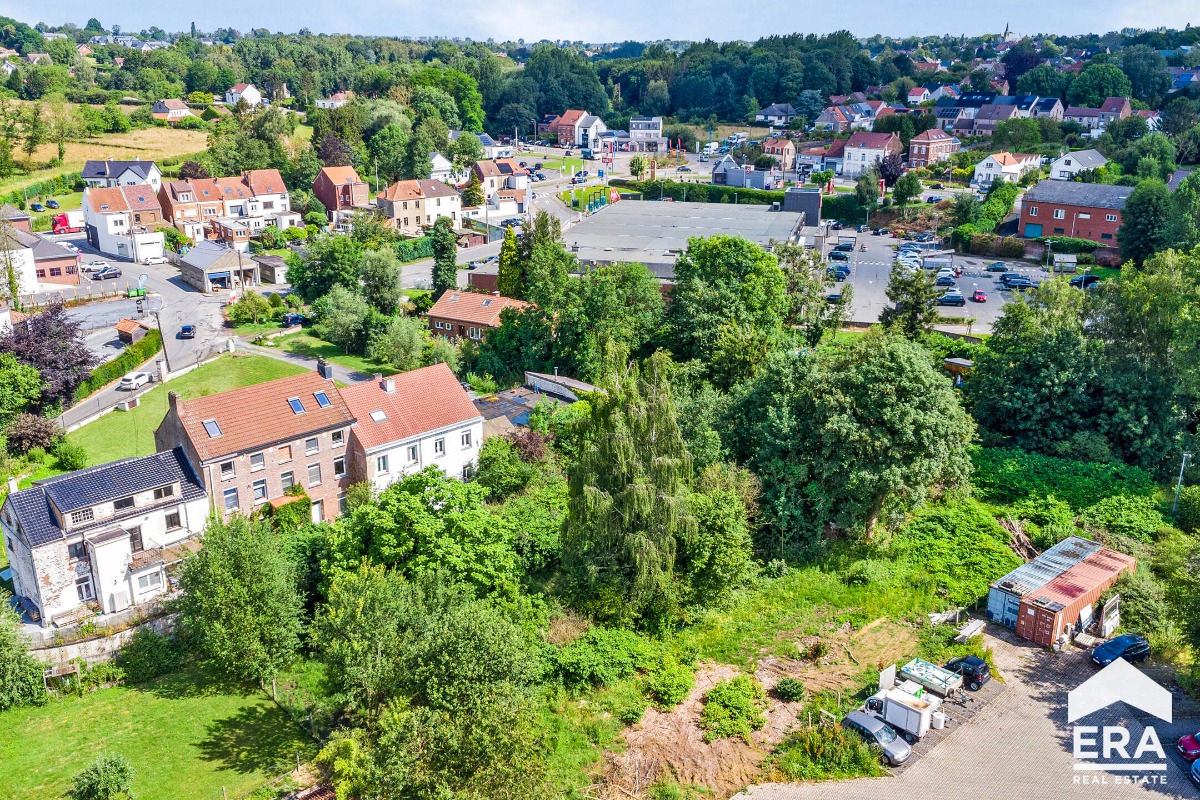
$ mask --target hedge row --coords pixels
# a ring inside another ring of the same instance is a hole
[[[74,400],[79,401],[111,382],[118,379],[130,371],[140,366],[162,350],[163,343],[160,331],[151,328],[142,339],[135,343],[127,346],[117,358],[96,368],[77,390]]]
[[[395,247],[398,258],[403,262],[409,262],[434,257],[433,241],[431,236],[423,236],[418,238],[405,240],[398,242]]]
[[[980,209],[980,217],[974,222],[958,226],[953,232],[953,242],[962,245],[969,244],[975,235],[991,233],[1002,220],[1012,211],[1014,203],[1021,189],[1015,184],[1005,182],[994,187]]]
[[[15,190],[0,197],[0,204],[7,203],[15,205],[20,208],[24,208],[26,203],[26,197],[34,197],[42,195],[61,195],[73,191],[80,178],[80,173],[74,172],[58,175],[26,186],[24,190]]]
[[[1098,243],[1085,239],[1066,237],[1039,237],[1035,240],[1043,244],[1048,241],[1052,242],[1052,251],[1062,254],[1072,254],[1091,253],[1099,247]]]
[[[759,205],[769,205],[773,203],[782,203],[785,192],[750,189],[697,183],[683,183],[663,180],[647,181],[635,181],[624,179],[612,179],[609,186],[641,192],[648,201],[662,197],[678,201],[718,203],[731,203]]]

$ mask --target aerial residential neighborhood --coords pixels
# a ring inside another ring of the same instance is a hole
[[[585,15],[510,4],[486,14],[459,7],[245,9],[116,6],[88,16],[16,0],[0,31],[0,468],[0,797],[39,800],[693,799],[1198,797],[1200,777],[1200,32],[1180,2],[1128,9],[985,8],[976,3],[898,14],[888,5],[807,9],[789,23],[674,4]]]

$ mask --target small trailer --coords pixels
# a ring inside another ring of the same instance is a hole
[[[866,709],[904,735],[905,739],[912,743],[924,737],[932,725],[933,715],[938,709],[942,702],[940,698],[931,696],[917,697],[899,688],[881,690],[867,700]]]
[[[942,668],[933,663],[917,658],[900,667],[899,674],[902,678],[911,680],[938,695],[945,697],[962,687],[963,679],[961,675]]]

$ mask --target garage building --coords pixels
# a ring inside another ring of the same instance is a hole
[[[1015,629],[1018,636],[1038,644],[1048,646],[1086,630],[1094,620],[1095,607],[1103,593],[1113,585],[1121,575],[1136,569],[1136,558],[1103,548],[1067,570],[1021,601],[1018,620]]]
[[[217,242],[206,240],[200,242],[181,257],[179,263],[182,280],[200,291],[207,293],[223,289],[228,290],[260,285],[259,264],[247,255],[233,248],[228,248]]]
[[[1032,561],[1017,568],[992,584],[988,594],[987,615],[989,619],[1011,628],[1017,623],[1021,601],[1069,569],[1100,549],[1099,543],[1079,537],[1069,537],[1047,550]]]

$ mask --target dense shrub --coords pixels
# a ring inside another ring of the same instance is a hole
[[[1102,530],[1110,534],[1130,537],[1146,541],[1150,540],[1155,531],[1164,525],[1164,521],[1155,501],[1148,497],[1135,495],[1115,495],[1106,498],[1084,510],[1081,516],[1081,520],[1086,528]]]
[[[47,700],[42,676],[43,664],[29,653],[27,642],[20,630],[20,620],[9,604],[10,595],[0,587],[0,712],[25,705],[41,705]]]
[[[773,762],[778,778],[789,780],[835,780],[866,776],[880,776],[886,774],[878,757],[858,735],[850,733],[840,726],[825,727],[802,727],[793,732],[777,748]]]
[[[432,237],[424,236],[419,238],[403,240],[396,243],[395,250],[400,262],[407,262],[435,257],[434,256]]]
[[[557,667],[564,684],[571,688],[611,685],[649,666],[655,648],[653,644],[633,631],[597,627],[589,630],[573,642],[560,649],[557,655]]]
[[[1183,488],[1179,494],[1178,506],[1176,518],[1176,524],[1183,530],[1189,532],[1200,531],[1200,486],[1189,486]]]
[[[1012,506],[1012,514],[1016,518],[1030,524],[1036,528],[1040,528],[1048,526],[1071,526],[1074,522],[1074,513],[1069,504],[1057,499],[1053,494],[1046,496],[1031,496],[1019,501]]]
[[[1039,237],[1035,240],[1043,245],[1048,241],[1052,241],[1052,251],[1061,254],[1074,254],[1091,253],[1099,247],[1097,243],[1087,239],[1055,236],[1053,237]]]
[[[60,433],[58,426],[53,420],[29,413],[22,413],[15,416],[4,429],[4,436],[8,451],[15,455],[27,455],[37,448],[42,450],[41,457],[54,444]]]
[[[77,402],[108,384],[119,379],[155,356],[163,348],[161,331],[152,329],[138,342],[128,345],[117,358],[94,369],[88,379],[81,384],[74,395]]]
[[[85,447],[70,442],[63,438],[54,443],[52,450],[58,468],[68,472],[74,471],[84,468],[87,463],[87,453]]]
[[[1098,500],[1118,494],[1152,496],[1156,489],[1150,474],[1139,468],[1121,464],[1090,463],[1032,453],[1013,448],[980,448],[972,453],[975,486],[980,498],[995,504],[1008,505],[1028,497],[1053,495],[1078,511],[1093,504]]]
[[[729,680],[717,682],[705,696],[703,709],[701,713],[700,724],[705,731],[705,741],[711,742],[717,739],[739,736],[750,744],[750,734],[765,725],[765,694],[760,684],[753,678],[747,675],[739,675]]]
[[[178,641],[173,638],[147,628],[140,628],[119,652],[118,660],[127,680],[134,683],[140,683],[174,671],[178,668],[182,660],[182,649]]]
[[[536,472],[536,466],[523,460],[514,442],[506,437],[493,437],[484,442],[479,455],[476,470],[476,481],[487,489],[491,501],[499,501],[517,493],[526,487]]]
[[[688,697],[694,685],[694,671],[690,666],[682,664],[672,657],[664,657],[661,661],[649,670],[645,679],[644,688],[646,693],[660,709],[670,709],[682,702]]]
[[[805,688],[803,683],[799,679],[785,677],[779,680],[774,688],[775,695],[782,701],[787,702],[797,702],[803,700],[805,693]]]
[[[716,185],[702,185],[662,180],[648,181],[637,181],[622,179],[612,179],[609,185],[629,191],[641,192],[647,200],[662,198],[670,198],[676,201],[683,201],[686,196],[689,201],[716,203],[727,202],[742,204],[769,205],[777,202],[782,203],[784,191],[758,190]],[[821,215],[826,218],[834,218],[834,214],[829,209],[829,201],[825,202]],[[704,186],[698,194],[697,186]]]

